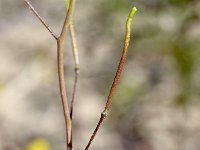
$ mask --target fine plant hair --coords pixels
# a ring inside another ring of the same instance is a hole
[[[74,103],[75,99],[77,86],[79,77],[80,68],[78,52],[76,37],[73,21],[73,13],[75,5],[75,0],[70,0],[68,3],[68,0],[65,0],[66,9],[66,13],[61,32],[58,36],[55,33],[35,9],[32,5],[29,0],[24,0],[35,15],[48,31],[55,40],[57,45],[57,64],[58,78],[59,84],[60,96],[63,112],[63,116],[65,121],[66,143],[66,149],[68,150],[72,150],[73,148],[73,143],[72,135],[73,133],[72,126],[74,107]],[[92,134],[84,150],[88,150],[89,148],[104,120],[107,116],[109,112],[111,105],[113,96],[122,72],[124,64],[125,64],[128,51],[128,48],[130,40],[130,34],[132,18],[137,10],[135,6],[131,10],[126,22],[126,29],[123,49],[122,50],[121,58],[117,69],[113,81],[104,109],[97,124],[95,129]],[[71,42],[74,61],[74,83],[72,91],[72,98],[70,103],[70,107],[68,104],[68,100],[66,92],[64,73],[63,56],[63,52],[65,39],[67,32],[68,30],[69,32]]]

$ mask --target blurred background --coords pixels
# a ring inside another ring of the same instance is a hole
[[[73,125],[74,133],[74,149],[79,150],[84,149],[91,135],[103,109],[119,60],[123,43],[125,28],[125,21],[130,10],[133,5],[138,8],[132,27],[131,40],[127,62],[114,98],[110,114],[104,123],[90,149],[100,150],[104,149],[111,150],[200,150],[200,105],[199,101],[200,95],[200,58],[200,0],[194,0],[92,0],[77,0],[74,19],[80,57],[81,71],[75,106],[75,116]],[[61,104],[59,95],[56,60],[56,44],[54,40],[33,14],[23,0],[18,1],[8,0],[0,0],[0,150],[65,150],[65,130]],[[60,32],[65,15],[65,6],[63,0],[31,0],[33,5],[58,36]],[[74,77],[72,52],[69,37],[67,37],[64,53],[66,83],[68,99],[71,99],[72,88]]]

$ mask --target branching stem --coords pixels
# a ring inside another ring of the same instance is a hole
[[[128,48],[130,39],[130,35],[131,25],[132,19],[134,15],[137,10],[136,7],[133,7],[127,19],[126,26],[126,31],[125,36],[124,45],[121,57],[116,73],[110,90],[106,103],[104,111],[101,114],[101,116],[93,133],[85,149],[86,150],[88,150],[98,131],[101,125],[108,114],[109,111],[111,106],[112,98],[114,94],[116,88],[118,84],[119,79],[122,72],[123,67],[125,63],[128,51]]]
[[[60,73],[58,69],[58,73],[59,79],[60,90],[61,98],[62,102],[65,102],[65,107],[64,105],[63,106],[64,115],[65,119],[66,128],[67,146],[67,150],[72,150],[72,141],[71,135],[72,131],[71,124],[71,120],[69,111],[69,107],[67,102],[67,96],[63,97],[62,98],[62,94],[63,92],[66,96],[65,83],[64,76],[64,72],[63,61],[62,63],[61,58],[62,57],[63,59],[62,53],[64,52],[62,52],[64,45],[64,41],[67,30],[69,27],[71,20],[75,4],[75,0],[70,0],[69,7],[69,8],[66,14],[65,20],[63,25],[62,30],[59,37],[58,36],[57,45],[61,45],[56,47],[58,48],[57,49],[58,55],[62,55],[59,57],[58,58],[58,68],[61,68],[62,71]],[[65,108],[64,110],[64,106]]]
[[[58,74],[59,84],[61,101],[62,103],[64,119],[65,119],[66,131],[67,149],[68,150],[72,150],[71,139],[71,120],[70,115],[69,108],[67,100],[66,90],[64,76],[63,57],[63,52],[65,36],[70,24],[75,4],[75,0],[70,0],[68,12],[67,10],[66,15],[61,32],[59,37],[57,37],[51,29],[45,22],[42,18],[34,8],[28,0],[25,0],[26,4],[27,3],[31,10],[45,27],[54,38],[56,40],[57,44],[57,58]]]
[[[34,8],[31,4],[29,0],[25,0],[26,4],[27,3],[31,10],[45,27],[54,38],[56,40],[57,46],[57,58],[58,76],[59,82],[60,94],[65,122],[66,128],[66,136],[67,150],[72,150],[72,129],[73,111],[74,103],[76,92],[77,85],[79,74],[79,62],[77,46],[72,18],[72,16],[75,4],[75,0],[70,0],[69,5],[67,5],[66,17],[65,18],[61,32],[59,37],[57,37],[51,29],[42,18]],[[127,19],[126,26],[126,32],[125,36],[124,45],[121,58],[114,78],[108,97],[106,103],[104,110],[101,114],[101,116],[95,129],[85,149],[86,150],[88,150],[98,131],[100,127],[107,115],[110,109],[113,96],[119,80],[121,73],[126,60],[130,38],[130,28],[133,16],[137,10],[135,7],[133,7]],[[68,105],[66,91],[64,76],[63,54],[64,42],[66,33],[68,28],[69,28],[72,46],[75,65],[75,76],[72,97],[70,111]]]

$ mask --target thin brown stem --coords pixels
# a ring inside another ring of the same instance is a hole
[[[106,117],[106,114],[105,113],[101,113],[101,116],[94,131],[85,149],[86,150],[88,150],[94,139],[100,127],[103,122],[105,117]]]
[[[73,119],[74,105],[75,98],[77,86],[78,81],[79,73],[78,71],[75,71],[74,85],[73,88],[72,96],[70,108],[70,113],[71,125],[73,123]],[[73,128],[71,128],[71,139],[70,144],[72,150],[73,147],[73,137],[72,139],[73,132]]]
[[[62,92],[65,96],[66,94],[65,86],[64,74],[63,59],[63,53],[64,41],[67,30],[69,27],[71,20],[75,3],[75,0],[70,0],[69,7],[69,8],[66,14],[65,20],[63,24],[62,30],[59,37],[58,36],[57,43],[57,47],[58,63],[58,67],[60,70],[58,68],[58,73],[59,79],[60,90],[61,98],[63,106],[63,110],[65,119],[66,128],[67,146],[67,150],[72,150],[72,137],[71,132],[72,134],[71,124],[71,120],[69,111],[69,107],[67,101],[67,96],[63,97],[62,96]],[[67,103],[64,105],[63,101]],[[65,110],[64,108],[65,106]]]
[[[75,4],[75,0],[70,0],[69,6],[69,10],[68,8],[66,15],[62,29],[61,34],[60,32],[60,37],[59,37],[61,40],[64,39],[66,33],[68,28],[71,21],[72,16]]]
[[[70,35],[72,47],[73,56],[75,65],[74,69],[75,75],[73,88],[72,95],[71,103],[70,107],[70,111],[71,125],[73,120],[74,104],[77,88],[77,85],[78,81],[80,68],[79,61],[78,53],[77,44],[75,33],[73,22],[73,20],[71,20],[71,22],[69,26]],[[71,148],[73,148],[73,140],[71,135]],[[73,129],[71,129],[71,134],[72,136]]]
[[[77,88],[78,81],[79,75],[79,71],[76,71],[75,69],[75,75],[73,89],[71,102],[70,113],[70,117],[72,121],[73,119],[74,115],[73,117],[74,109],[74,105],[75,99]]]
[[[57,36],[55,35],[53,31],[47,24],[44,20],[35,9],[31,4],[29,0],[25,0],[25,1],[31,10],[40,21],[49,32],[57,41]]]
[[[101,114],[101,116],[95,129],[85,149],[86,150],[88,150],[98,131],[101,125],[108,114],[109,111],[111,106],[112,98],[114,94],[116,88],[118,84],[118,82],[122,72],[124,64],[125,64],[128,51],[128,48],[130,40],[130,28],[132,20],[132,18],[135,13],[137,9],[134,6],[131,11],[127,19],[126,26],[126,32],[125,36],[124,45],[122,52],[121,58],[115,75],[110,91],[108,96],[104,110]]]
[[[28,0],[25,0],[26,4],[27,3],[31,10],[51,34],[55,39],[57,43],[57,62],[58,72],[59,86],[61,99],[63,111],[64,118],[65,122],[66,130],[66,138],[67,150],[72,150],[71,139],[71,120],[70,115],[69,108],[67,100],[66,90],[65,83],[64,74],[63,55],[64,42],[66,33],[70,23],[75,3],[75,0],[70,0],[69,7],[68,11],[67,11],[65,19],[63,25],[62,30],[59,37],[56,37],[52,30],[51,29],[45,22],[42,18],[34,8]]]
[[[74,57],[75,69],[74,67],[75,75],[74,84],[73,88],[72,97],[71,103],[70,114],[71,120],[73,120],[73,116],[74,104],[76,93],[78,79],[79,75],[80,67],[78,53],[76,38],[74,28],[73,21],[71,21],[69,28],[71,41],[72,45],[73,57]]]
[[[69,115],[69,109],[67,101],[66,91],[65,84],[64,76],[63,59],[63,48],[59,40],[57,42],[57,60],[58,74],[59,84],[61,100],[63,109],[64,116],[66,128],[67,147],[67,150],[69,149],[68,146],[69,142],[70,144],[71,134],[71,121]]]
[[[79,57],[77,45],[77,42],[75,32],[73,21],[74,20],[72,20],[69,27],[71,40],[73,53],[74,60],[75,66],[75,72],[76,70],[79,71],[80,70]]]

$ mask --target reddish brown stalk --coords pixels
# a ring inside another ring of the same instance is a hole
[[[122,72],[123,67],[125,63],[128,51],[128,48],[130,40],[130,27],[132,20],[132,18],[135,12],[136,12],[136,8],[134,6],[131,11],[127,19],[126,26],[126,32],[125,36],[124,45],[121,57],[116,73],[110,90],[106,103],[104,111],[101,114],[101,116],[93,133],[85,149],[86,150],[88,150],[98,131],[100,127],[107,115],[110,109],[113,95],[114,95],[115,90],[118,84],[119,79]]]
[[[102,113],[101,112],[101,116],[94,131],[85,149],[86,150],[88,150],[94,139],[98,131],[106,116],[106,114]]]

